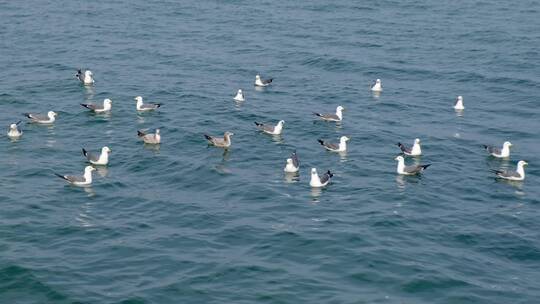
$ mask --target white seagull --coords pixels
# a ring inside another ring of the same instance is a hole
[[[150,103],[144,104],[143,102],[143,98],[140,96],[138,96],[134,98],[136,101],[136,105],[137,111],[151,111],[156,109],[160,107],[163,104],[157,103]]]
[[[276,126],[268,125],[262,123],[256,122],[254,122],[258,129],[264,132],[265,133],[273,135],[279,135],[282,133],[284,122],[284,120],[280,120]]]
[[[69,183],[78,186],[86,186],[91,184],[92,182],[92,172],[97,169],[91,166],[86,166],[84,171],[84,175],[83,176],[63,175],[57,173],[53,173],[57,176],[65,180]]]
[[[112,107],[112,101],[109,99],[104,99],[103,104],[104,105],[89,104],[85,104],[81,103],[81,107],[82,106],[96,113],[101,113],[110,111]]]
[[[419,156],[422,154],[421,149],[420,143],[420,139],[416,138],[412,147],[413,148],[410,148],[406,146],[399,142],[397,145],[405,155],[412,156]]]
[[[322,114],[314,112],[313,114],[319,117],[323,120],[328,121],[335,121],[337,122],[342,121],[343,117],[343,113],[342,113],[345,109],[344,107],[340,106],[339,105],[336,109],[336,113],[334,114]]]
[[[255,86],[263,87],[268,86],[271,82],[272,84],[273,79],[272,78],[268,79],[263,79],[257,74],[255,78]]]
[[[312,168],[311,171],[311,175],[310,186],[314,188],[318,188],[326,186],[330,181],[330,180],[333,176],[333,175],[329,170],[320,177],[319,176],[317,172],[316,168]]]
[[[318,142],[326,149],[333,152],[345,152],[347,149],[347,145],[346,143],[351,139],[346,136],[342,136],[341,135],[339,144],[330,143],[325,141],[321,139],[318,139]]]
[[[497,148],[493,146],[485,145],[483,145],[484,149],[492,156],[498,158],[506,158],[510,156],[510,147],[513,145],[508,141],[507,141],[503,143],[503,148],[501,149]]]
[[[381,92],[383,90],[382,87],[381,81],[380,79],[376,79],[375,83],[371,86],[371,91],[376,92]]]
[[[524,166],[528,165],[527,161],[521,160],[517,163],[517,167],[516,171],[510,170],[492,170],[497,176],[497,177],[508,180],[517,181],[521,181],[525,179],[525,175]]]
[[[141,130],[138,130],[137,133],[138,137],[142,138],[145,144],[160,144],[161,142],[160,129],[156,129],[155,132],[155,134],[148,134]]]
[[[25,113],[24,115],[31,120],[31,122],[42,124],[50,124],[54,123],[57,115],[57,113],[53,111],[48,111],[46,115],[30,113]]]
[[[109,154],[112,152],[109,147],[106,146],[101,149],[101,153],[100,154],[96,154],[89,152],[83,148],[82,149],[83,154],[91,164],[98,165],[107,165],[109,161]]]
[[[93,74],[90,70],[86,70],[85,69],[84,74],[80,68],[75,76],[75,77],[79,79],[79,81],[85,85],[90,85],[94,84]]]
[[[284,169],[284,172],[291,173],[295,173],[299,171],[299,161],[297,156],[296,151],[294,151],[291,156],[291,158],[288,158],[286,161],[286,165]]]
[[[403,156],[398,156],[394,159],[398,161],[397,169],[397,173],[399,174],[406,175],[415,175],[420,173],[430,166],[432,164],[420,165],[415,165],[405,166],[405,164]]]
[[[18,125],[22,122],[20,121],[16,122],[18,123],[13,123],[11,124],[7,133],[7,136],[13,139],[19,138],[22,136],[23,132],[23,131],[18,128]]]
[[[463,104],[463,98],[462,96],[458,96],[453,107],[456,110],[464,110],[465,108]]]
[[[241,89],[240,88],[237,92],[236,96],[233,99],[238,102],[242,102],[245,101],[244,95]]]

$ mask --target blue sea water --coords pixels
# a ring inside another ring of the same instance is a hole
[[[0,2],[0,125],[4,126],[23,118],[22,112],[58,111],[58,121],[51,127],[22,123],[24,134],[20,141],[0,140],[0,303],[515,303],[540,303],[540,145],[539,141],[540,43],[540,6],[538,1],[269,1],[4,1]],[[85,164],[80,148],[96,151],[106,144],[112,149],[110,166],[97,170],[93,187],[79,188],[66,185],[52,173],[81,174]],[[433,165],[420,177],[396,176],[397,141],[411,144],[415,137],[422,138],[424,156],[419,160]],[[495,180],[489,169],[513,168],[520,158],[529,161],[526,181],[512,183]],[[336,172],[330,186],[315,192],[308,185],[310,167]],[[203,133],[218,135],[227,130],[235,132],[230,152],[206,146]],[[491,159],[482,148],[482,144],[501,145],[506,139],[514,143],[510,160]],[[159,147],[144,146],[136,137],[137,129],[161,127],[163,142]],[[335,141],[343,134],[351,138],[347,155],[326,152],[317,142],[318,138]],[[282,172],[286,157],[296,148],[302,165],[299,180],[288,180]],[[346,107],[342,124],[316,122],[311,112],[332,112],[338,104]],[[273,123],[286,120],[283,136],[276,138],[257,132],[252,121]],[[93,115],[78,104],[85,102],[101,102],[105,97],[114,100],[111,115]],[[136,114],[133,98],[138,95],[164,106],[155,113]],[[73,76],[79,67],[92,69],[96,79],[95,87],[82,87]],[[256,73],[275,79],[271,86],[257,91],[252,84]],[[384,91],[375,97],[368,88],[375,78],[382,79]],[[456,95],[463,95],[466,109],[460,114],[451,109]],[[238,105],[232,99],[238,87],[244,89],[246,101]]]

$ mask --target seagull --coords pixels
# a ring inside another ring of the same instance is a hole
[[[109,147],[106,146],[101,149],[101,153],[99,154],[100,155],[89,152],[83,148],[82,149],[83,154],[91,164],[98,165],[107,165],[109,161],[109,154],[112,152]]]
[[[492,156],[498,158],[506,158],[510,156],[510,147],[513,145],[508,141],[507,141],[503,143],[503,147],[502,150],[493,146],[485,145],[483,145],[484,149]]]
[[[284,122],[283,120],[280,120],[276,126],[266,125],[262,123],[256,122],[254,122],[258,129],[264,132],[265,133],[273,135],[279,135],[282,133]]]
[[[242,102],[245,101],[244,95],[241,89],[240,88],[237,92],[236,96],[233,99],[238,102]]]
[[[315,115],[319,117],[323,120],[328,121],[335,121],[337,122],[342,121],[343,117],[342,111],[346,110],[345,109],[344,107],[340,106],[339,105],[336,109],[336,113],[334,114],[328,114],[312,113]]]
[[[42,124],[50,124],[54,123],[57,115],[57,113],[53,111],[49,111],[48,110],[47,115],[28,113],[23,114],[32,121],[31,122]]]
[[[383,90],[382,87],[381,81],[380,79],[376,79],[375,83],[371,86],[371,91],[376,92],[381,92]]]
[[[268,79],[261,79],[260,75],[257,74],[255,78],[255,86],[257,86],[264,87],[269,85],[273,80],[272,78]]]
[[[464,110],[465,108],[463,104],[463,98],[462,96],[458,96],[453,107],[456,110]]]
[[[163,104],[157,103],[151,103],[143,104],[143,98],[140,96],[138,96],[134,98],[137,102],[136,105],[137,111],[149,111],[154,110],[160,107]]]
[[[528,165],[527,161],[521,160],[517,163],[517,167],[516,171],[510,170],[492,170],[497,176],[497,177],[508,180],[517,181],[521,181],[525,179],[525,175],[524,166]]]
[[[145,131],[139,130],[137,131],[137,135],[143,139],[144,143],[149,144],[160,144],[161,142],[160,129],[156,129],[155,132],[155,134],[148,134],[143,132]]]
[[[20,121],[16,122],[18,123],[12,123],[9,128],[9,131],[7,132],[7,136],[14,139],[17,138],[21,137],[23,133],[23,131],[18,129],[18,125],[22,122]]]
[[[291,156],[291,158],[288,158],[286,162],[286,165],[284,169],[284,172],[291,173],[295,173],[299,171],[299,163],[296,151],[294,151]]]
[[[84,171],[84,175],[83,176],[63,175],[57,173],[53,173],[57,176],[65,180],[69,183],[78,186],[83,186],[90,185],[92,182],[92,172],[97,169],[91,166],[86,166]]]
[[[397,144],[398,146],[405,155],[412,156],[419,156],[422,154],[420,144],[420,139],[416,138],[412,147],[412,148],[407,147],[401,143],[400,142]]]
[[[403,156],[398,156],[394,159],[398,161],[397,169],[397,173],[399,174],[406,175],[415,175],[420,173],[431,165],[432,164],[420,165],[415,165],[405,166],[404,160]]]
[[[317,172],[316,168],[312,168],[311,171],[311,175],[310,186],[316,188],[318,188],[326,186],[330,181],[330,180],[333,176],[333,175],[329,170],[320,177],[319,176]]]
[[[329,143],[321,139],[318,139],[318,142],[326,149],[333,152],[345,152],[347,148],[346,143],[346,142],[350,140],[351,139],[346,136],[342,136],[341,135],[339,144]]]
[[[204,135],[204,136],[210,144],[215,146],[218,147],[225,148],[229,148],[232,144],[231,140],[231,136],[235,134],[234,133],[227,131],[224,134],[223,138],[215,137],[205,134]]]
[[[96,113],[101,113],[110,111],[112,107],[112,101],[109,99],[104,99],[103,104],[104,105],[88,104],[81,104],[81,106],[91,110]]]
[[[83,74],[82,69],[78,69],[77,74],[74,76],[77,78],[85,85],[93,85],[95,81],[94,81],[93,77],[93,73],[89,70],[85,70]]]

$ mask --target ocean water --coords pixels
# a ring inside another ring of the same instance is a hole
[[[24,136],[18,141],[0,140],[0,303],[495,303],[540,303],[540,136],[540,31],[540,7],[537,1],[239,1],[6,1],[0,2],[0,125],[6,129],[26,112],[58,111],[58,121],[51,127],[23,123]],[[110,166],[97,170],[93,187],[80,188],[67,185],[52,173],[81,174],[86,164],[80,148],[96,151],[106,144],[112,149]],[[419,161],[433,164],[421,177],[400,177],[395,172],[398,140],[410,145],[416,136],[422,140],[424,154]],[[520,158],[529,161],[526,181],[513,183],[495,180],[489,169],[513,168]],[[336,173],[330,186],[315,192],[308,186],[311,166]],[[235,133],[230,152],[207,146],[202,134],[219,135],[228,130]],[[482,148],[482,144],[500,145],[507,139],[514,144],[510,160],[491,159]],[[351,138],[347,155],[326,152],[317,142],[318,137],[335,142],[343,134]],[[136,136],[138,129],[161,127],[163,142],[159,147],[144,146]],[[284,135],[276,139],[256,131],[253,121],[274,123],[285,119]],[[311,112],[332,112],[338,104],[345,106],[344,122],[338,125],[315,120]],[[93,115],[78,104],[85,102],[101,102],[105,97],[114,100],[111,115]],[[298,179],[287,179],[282,172],[286,159],[296,148],[302,169]],[[164,104],[156,113],[136,114],[133,96]],[[85,89],[73,76],[79,66],[94,71],[96,85]],[[253,87],[254,75],[275,78],[272,85],[259,91]],[[375,97],[368,88],[376,77],[382,79],[384,91]],[[457,95],[463,95],[466,111],[457,114],[451,107]],[[246,101],[238,105],[232,98],[239,87],[245,91]]]

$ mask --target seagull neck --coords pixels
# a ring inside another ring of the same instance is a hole
[[[104,104],[104,110],[110,110],[111,108],[111,104],[106,102]]]
[[[508,145],[504,145],[501,151],[501,155],[504,157],[508,157],[510,154],[510,149]]]
[[[342,119],[342,111],[341,109],[337,109],[336,112],[336,116],[338,116],[341,121]]]
[[[524,168],[522,164],[518,164],[517,166],[517,170],[516,170],[519,175],[523,178],[525,177],[525,173]]]
[[[139,99],[139,101],[138,99],[136,105],[137,109],[140,109],[143,104],[143,101]]]
[[[108,160],[108,156],[109,156],[107,152],[102,152],[100,156],[98,161],[103,162],[107,162]]]
[[[345,151],[346,149],[346,140],[342,139],[340,139],[339,148],[340,151]]]
[[[419,144],[415,142],[411,150],[411,154],[420,154],[421,152],[421,148],[420,144]]]
[[[399,173],[403,172],[405,166],[404,161],[403,159],[399,159],[398,162],[397,168],[397,172]]]
[[[84,176],[86,182],[91,183],[92,181],[92,171],[85,171]]]
[[[319,177],[317,173],[311,173],[311,179],[310,184],[315,185],[315,186],[320,185],[320,181]]]

